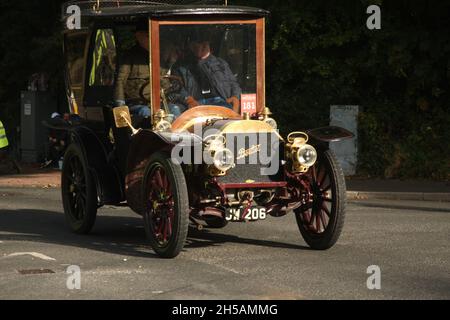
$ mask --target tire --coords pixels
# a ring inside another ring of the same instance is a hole
[[[331,150],[319,152],[317,164],[309,170],[308,176],[310,191],[313,195],[310,204],[295,210],[296,219],[300,231],[306,243],[314,250],[327,250],[334,246],[337,242],[341,234],[344,224],[345,219],[346,195],[346,184],[344,174],[342,169],[336,158]]]
[[[145,203],[144,223],[146,234],[154,251],[162,258],[170,259],[178,256],[184,248],[187,237],[189,225],[189,200],[186,181],[183,170],[180,165],[174,164],[169,156],[164,153],[157,153],[151,157],[145,172],[143,189],[144,193]]]
[[[72,143],[66,151],[63,164],[61,181],[62,197],[66,220],[72,231],[78,234],[87,234],[91,232],[96,220],[98,206],[97,199],[97,192],[92,175],[89,173],[86,161],[80,146]]]

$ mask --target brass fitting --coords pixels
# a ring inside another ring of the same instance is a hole
[[[274,114],[271,111],[268,107],[265,107],[263,112],[261,114],[263,122],[264,121],[268,119],[272,115]]]
[[[315,151],[315,149],[311,146],[307,145],[309,138],[307,134],[303,132],[293,132],[288,137],[288,142],[286,145],[286,159],[292,163],[291,172],[296,174],[301,173],[305,173],[309,170],[311,166],[306,166],[300,162],[298,154],[301,149],[306,147],[310,148]]]
[[[161,109],[154,115],[153,120],[154,125],[153,127],[154,131],[163,132],[171,129],[171,125],[169,121],[166,120],[169,118],[169,117],[167,113],[162,109]]]

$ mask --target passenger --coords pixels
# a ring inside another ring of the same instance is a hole
[[[181,76],[183,80],[184,84],[181,94],[186,104],[191,108],[201,105],[214,105],[226,107],[231,109],[238,113],[240,112],[240,104],[241,88],[236,78],[233,74],[228,63],[222,59],[215,56],[211,53],[211,47],[208,39],[198,38],[191,41],[189,46],[194,58],[181,67],[175,68],[174,74]]]
[[[128,105],[132,114],[147,118],[151,117],[151,112],[148,105],[150,98],[150,90],[149,86],[150,82],[149,59],[149,36],[147,23],[143,23],[138,26],[135,34],[137,43],[125,56],[119,68],[115,89],[114,98],[117,107],[121,106]]]

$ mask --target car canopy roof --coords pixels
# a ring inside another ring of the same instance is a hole
[[[72,5],[76,5],[80,7],[82,16],[90,20],[94,20],[108,18],[121,18],[121,20],[133,20],[144,17],[153,18],[161,18],[181,16],[229,15],[241,16],[262,17],[266,16],[270,13],[265,10],[257,8],[238,6],[231,6],[219,5],[220,1],[215,0],[193,1],[186,0],[140,1],[105,0],[101,1],[92,0],[90,1],[72,1],[65,3],[62,7],[62,20],[66,19],[71,15],[67,12],[67,8]]]

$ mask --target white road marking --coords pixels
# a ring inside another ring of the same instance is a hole
[[[218,264],[215,262],[209,259],[201,258],[194,258],[193,260],[198,262],[207,264],[214,267],[239,275],[245,275],[245,272],[239,271],[229,267],[223,266],[225,265]]]
[[[13,257],[24,256],[29,255],[33,257],[41,259],[47,261],[56,261],[56,259],[50,257],[40,253],[32,252],[26,252],[22,253],[13,253],[9,255],[8,255],[4,258]]]
[[[165,292],[163,291],[152,291],[152,294],[162,294]]]
[[[218,267],[221,269],[231,272],[235,274],[242,275],[246,274],[245,273],[238,271],[234,269],[223,266],[215,266]]]

